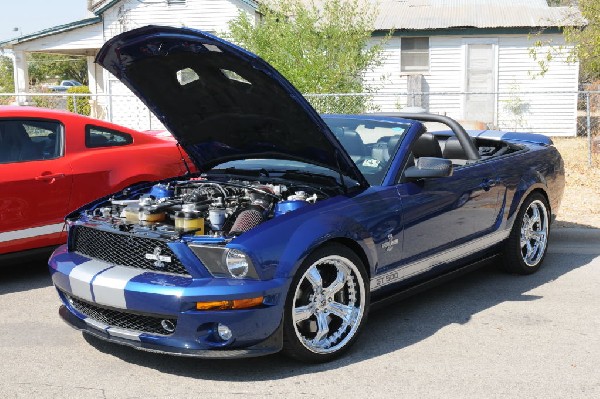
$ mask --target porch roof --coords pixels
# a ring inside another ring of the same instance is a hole
[[[82,55],[93,55],[103,45],[102,34],[102,16],[96,16],[94,17],[72,22],[43,30],[20,37],[0,42],[0,49],[5,50],[17,50],[31,52],[43,52]]]

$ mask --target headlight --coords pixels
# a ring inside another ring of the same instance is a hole
[[[241,251],[234,249],[229,249],[226,254],[226,265],[231,276],[235,278],[243,278],[247,275],[249,268],[249,261],[245,254]]]
[[[242,251],[237,249],[216,246],[188,244],[190,248],[214,277],[244,279],[257,279],[259,278],[248,255]]]

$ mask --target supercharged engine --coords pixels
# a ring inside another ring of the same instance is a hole
[[[134,195],[127,199],[110,199],[87,213],[95,221],[109,222],[116,229],[131,231],[149,230],[168,235],[179,235],[186,234],[234,237],[246,232],[267,220],[298,209],[327,197],[321,190],[305,186],[295,186],[279,184],[267,184],[237,181],[222,182],[202,180],[174,181],[166,184],[157,184],[143,194]]]

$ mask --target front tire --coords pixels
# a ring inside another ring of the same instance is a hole
[[[286,301],[284,319],[284,353],[299,360],[316,363],[329,361],[341,355],[355,342],[366,320],[370,301],[369,286],[366,270],[360,258],[347,247],[339,244],[330,244],[316,250],[305,260],[293,279]]]
[[[504,249],[504,267],[508,272],[525,275],[535,273],[540,267],[546,254],[548,241],[550,223],[548,202],[542,194],[536,192],[527,197],[520,210]]]

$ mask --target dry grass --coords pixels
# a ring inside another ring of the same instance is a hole
[[[588,139],[583,137],[575,138],[553,138],[555,145],[560,152],[565,162],[566,178],[566,186],[561,206],[559,210],[556,226],[563,227],[577,227],[600,228],[600,154],[592,154],[592,166],[590,167],[588,161]]]

